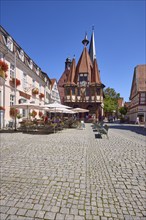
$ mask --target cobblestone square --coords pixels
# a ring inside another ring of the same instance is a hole
[[[91,124],[86,124],[85,130],[73,129],[66,129],[58,133],[46,135],[37,135],[18,133],[0,133],[1,159],[1,198],[0,206],[1,220],[15,219],[26,220],[39,220],[43,219],[56,220],[99,220],[128,220],[132,219],[137,220],[142,220],[146,219],[145,206],[146,193],[145,184],[145,157],[146,137],[144,134],[144,128],[132,125],[111,125],[109,131],[109,140],[104,135],[102,139],[95,138],[96,132],[93,131]],[[141,130],[142,133],[136,132]]]

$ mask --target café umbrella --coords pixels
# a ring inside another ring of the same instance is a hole
[[[71,107],[61,104],[55,101],[55,102],[48,104],[43,105],[45,111],[46,110],[47,110],[48,107],[48,111],[51,112],[55,113],[55,120],[56,118],[56,113],[58,112],[62,112],[63,110],[61,109],[67,109],[71,108]],[[55,126],[54,128],[54,134],[55,132]]]
[[[10,106],[10,107],[14,108],[23,109],[27,110],[27,119],[28,117],[28,112],[30,109],[34,109],[43,110],[43,107],[40,105],[33,103],[22,103],[18,104]]]
[[[72,110],[64,108],[46,108],[45,106],[44,110],[45,110],[52,113],[64,113],[73,114],[76,113]]]
[[[74,111],[76,113],[82,113],[89,112],[89,110],[87,109],[79,108],[75,108],[71,110]]]
[[[59,108],[67,108],[65,109],[70,108],[72,108],[66,105],[61,104],[57,102],[52,102],[54,103],[51,103],[43,105],[43,107],[52,108],[54,109]]]
[[[79,113],[85,113],[90,111],[87,109],[79,108],[75,108],[71,110],[74,111],[76,113],[77,113],[79,119]]]

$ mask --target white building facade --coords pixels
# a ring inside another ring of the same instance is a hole
[[[141,64],[143,65],[137,65],[134,69],[133,79],[132,82],[130,95],[130,99],[131,101],[128,108],[127,116],[129,117],[129,121],[133,123],[137,122],[136,121],[136,118],[139,117],[139,122],[143,124],[146,123],[146,64]]]
[[[13,120],[10,114],[10,108],[15,104],[26,102],[30,103],[31,102],[35,103],[40,105],[45,104],[50,102],[51,86],[51,81],[46,73],[42,72],[41,68],[28,56],[16,42],[4,29],[4,28],[0,26],[0,60],[5,61],[8,65],[7,78],[3,79],[0,74],[0,128],[4,128],[9,122]],[[20,114],[24,117],[27,116],[25,110],[20,110]]]
[[[57,81],[56,79],[51,79],[51,102],[57,101],[55,102],[61,103],[60,95],[59,92],[58,88]]]

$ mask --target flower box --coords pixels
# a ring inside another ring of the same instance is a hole
[[[0,61],[0,69],[4,71],[4,72],[8,71],[8,64],[5,62],[1,60]]]
[[[39,117],[42,118],[43,114],[40,110],[39,113]]]
[[[13,118],[17,116],[18,113],[19,115],[19,110],[13,107],[10,108],[10,112],[9,112],[11,117]]]
[[[3,70],[0,70],[0,78],[1,76],[4,80],[7,76],[7,75]]]
[[[40,93],[39,96],[40,100],[42,98],[44,98],[44,94],[42,93]]]
[[[0,106],[0,110],[6,111],[4,110],[6,109],[2,106]]]
[[[20,85],[21,84],[20,80],[16,78],[16,87]],[[11,81],[10,81],[13,86],[15,86],[15,78],[12,78]]]
[[[30,117],[31,115],[34,119],[35,117],[37,114],[38,113],[34,110],[30,113]]]
[[[32,90],[32,94],[36,95],[40,93],[39,92],[38,88],[33,88]]]
[[[8,75],[6,73],[8,70],[8,64],[5,62],[1,60],[0,61],[0,78],[1,76],[4,80]]]

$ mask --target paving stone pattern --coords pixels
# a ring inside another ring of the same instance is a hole
[[[95,133],[90,124],[86,124],[85,130],[69,129],[64,130],[58,133],[46,135],[34,135],[18,133],[0,133],[1,155],[1,197],[0,208],[1,220],[32,220],[36,219],[40,220],[44,219],[49,220],[130,220],[142,220],[146,219],[145,206],[146,193],[145,184],[145,152],[146,138],[145,136],[129,130],[124,130],[114,127],[109,129],[109,141],[104,135],[102,139],[95,138]]]

